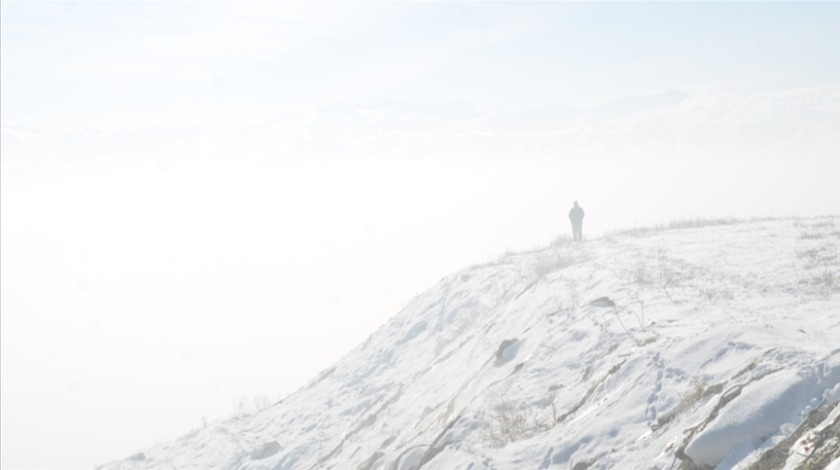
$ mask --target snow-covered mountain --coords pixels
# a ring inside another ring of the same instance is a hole
[[[604,469],[747,469],[840,468],[840,216],[818,218],[687,224],[676,227],[620,233],[575,245],[561,239],[549,248],[510,255],[450,275],[419,296],[347,356],[286,399],[255,414],[216,422],[102,468],[109,469],[535,469],[539,468]],[[281,374],[292,357],[283,357],[265,374]]]
[[[763,160],[780,155],[810,159],[839,152],[836,128],[840,125],[840,89],[836,85],[746,96],[687,94],[672,90],[656,94],[626,97],[596,106],[578,109],[556,106],[516,111],[481,110],[467,103],[419,106],[390,101],[361,105],[338,104],[311,108],[285,115],[265,124],[222,130],[206,128],[163,129],[151,128],[107,132],[76,125],[52,129],[7,125],[2,128],[2,154],[6,162],[24,162],[43,157],[58,161],[87,157],[163,159],[219,155],[262,158],[339,159],[443,158],[448,159],[547,159],[602,158],[607,160],[635,157],[742,159],[752,157]]]

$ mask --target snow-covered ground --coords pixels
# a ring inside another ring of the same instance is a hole
[[[284,400],[255,414],[211,423],[184,436],[104,466],[108,469],[466,469],[655,469],[840,468],[840,216],[819,218],[751,221],[618,233],[576,245],[562,239],[546,249],[514,254],[452,274],[415,299],[353,352]],[[280,357],[270,374],[281,374],[294,357]]]

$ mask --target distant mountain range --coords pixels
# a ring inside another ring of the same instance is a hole
[[[338,104],[295,112],[263,124],[222,130],[197,127],[166,129],[152,127],[119,131],[105,131],[72,124],[56,129],[36,128],[4,123],[2,130],[2,161],[8,165],[26,161],[101,158],[172,158],[208,155],[242,158],[329,159],[391,159],[395,158],[492,159],[624,158],[651,155],[665,158],[759,156],[769,153],[823,154],[840,151],[840,86],[821,87],[747,96],[725,95],[692,95],[672,90],[650,95],[627,97],[590,108],[576,109],[560,106],[514,111],[485,110],[460,102],[429,106],[419,106],[390,101],[361,105]]]

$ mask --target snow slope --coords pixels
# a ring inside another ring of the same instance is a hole
[[[452,469],[620,468],[625,469],[714,468],[839,468],[840,456],[840,217],[703,224],[696,227],[630,231],[575,245],[562,241],[546,249],[512,255],[455,273],[417,297],[358,348],[285,400],[256,414],[212,423],[180,438],[102,467],[108,469]],[[286,358],[278,358],[276,370],[264,372],[282,374]]]

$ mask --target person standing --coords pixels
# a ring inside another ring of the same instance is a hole
[[[582,223],[584,216],[584,211],[579,205],[577,201],[574,201],[574,207],[570,210],[569,214],[569,218],[572,224],[573,236],[574,241],[582,241]]]

